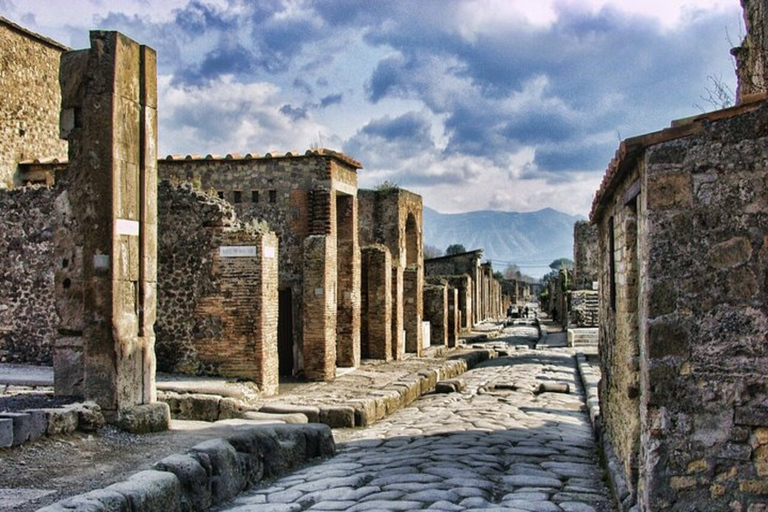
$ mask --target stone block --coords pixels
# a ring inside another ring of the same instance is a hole
[[[0,418],[0,448],[13,446],[14,436],[14,426],[12,418]]]
[[[39,509],[38,512],[70,512],[74,510],[81,510],[91,512],[132,512],[128,497],[117,491],[103,489],[105,490],[95,490],[84,494],[78,495],[65,499],[46,507]]]
[[[27,413],[19,413],[7,412],[5,413],[0,413],[0,419],[11,419],[13,424],[13,445],[17,446],[28,441],[31,433],[32,421],[31,415]]]
[[[180,482],[181,492],[181,502],[182,510],[206,510],[212,505],[212,488],[210,476],[196,458],[189,455],[174,454],[154,464],[153,469],[173,473]]]
[[[353,428],[355,425],[355,409],[350,406],[339,405],[337,406],[320,406],[319,411],[320,423],[326,424],[332,428]]]
[[[41,409],[46,416],[47,428],[46,432],[49,436],[53,435],[66,434],[76,431],[78,424],[78,414],[76,410],[69,408],[52,408],[48,409]]]
[[[253,431],[260,427],[252,426],[247,426],[240,429],[234,434],[227,437],[226,441],[235,448],[243,470],[247,488],[250,487],[261,481],[264,475],[265,470],[264,465],[264,455],[260,449]]]
[[[119,411],[116,425],[127,432],[143,434],[168,430],[170,423],[170,411],[168,405],[160,402],[150,404],[142,405]]]
[[[245,411],[241,416],[242,419],[264,422],[284,423],[295,424],[304,424],[308,423],[308,419],[305,414],[297,413],[271,413],[259,411]]]
[[[259,410],[260,412],[284,414],[300,413],[305,415],[310,423],[315,423],[320,422],[320,409],[316,406],[269,403],[262,406]]]
[[[95,431],[101,428],[105,425],[105,420],[98,405],[93,402],[84,402],[86,403],[76,404],[69,407],[76,412],[78,420],[78,430],[85,431]]]
[[[372,425],[376,420],[377,403],[375,399],[368,398],[366,399],[361,399],[350,401],[354,410],[355,420],[355,427],[362,427]]]
[[[755,406],[737,407],[735,410],[735,418],[734,423],[738,425],[745,425],[761,427],[768,426],[768,406],[759,406]]]
[[[197,460],[203,467],[210,468],[212,505],[220,504],[230,500],[239,494],[246,486],[246,477],[242,470],[236,449],[229,443],[222,439],[212,439],[195,445],[189,452],[190,456]]]
[[[430,369],[426,369],[418,372],[421,377],[420,381],[421,383],[421,394],[428,393],[434,389],[438,379],[438,374],[436,370]]]
[[[30,415],[30,432],[29,441],[36,441],[42,438],[46,433],[48,425],[47,415],[44,410],[36,409],[24,411]]]
[[[181,496],[181,486],[179,480],[173,473],[153,470],[146,470],[132,475],[128,480],[108,486],[104,491],[112,491],[123,495],[128,500],[130,512],[152,512],[157,511],[180,512]]]

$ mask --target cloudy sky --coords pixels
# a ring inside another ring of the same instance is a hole
[[[445,213],[479,210],[530,211],[550,207],[573,214],[587,215],[596,186],[622,138],[662,129],[672,120],[716,108],[705,100],[714,78],[735,90],[731,49],[745,34],[738,0],[162,0],[0,0],[1,15],[74,48],[88,47],[88,29],[116,29],[159,51],[160,154],[288,151],[319,146],[342,151],[364,163],[359,185],[369,188],[388,180],[423,195],[426,205]]]

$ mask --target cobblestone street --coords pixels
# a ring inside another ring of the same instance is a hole
[[[460,393],[426,395],[409,407],[368,428],[335,431],[339,454],[333,459],[311,466],[242,496],[225,508],[229,511],[299,511],[436,510],[447,511],[474,510],[600,512],[614,510],[597,459],[597,453],[572,353],[566,349],[531,350],[521,341],[531,330],[523,326],[507,328],[503,336],[488,342],[499,349],[506,346],[509,355],[483,363],[462,377],[467,389]]]

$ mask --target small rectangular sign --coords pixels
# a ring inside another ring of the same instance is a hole
[[[220,257],[257,257],[257,246],[221,246],[219,249]]]
[[[138,221],[118,218],[115,223],[115,230],[118,235],[139,236],[139,228],[140,226]]]
[[[264,252],[263,254],[265,258],[274,258],[276,254],[276,248],[271,246],[267,246],[264,248]]]

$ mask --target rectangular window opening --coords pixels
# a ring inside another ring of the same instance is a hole
[[[242,192],[240,191],[234,191],[233,198],[234,203],[242,203]]]
[[[258,203],[259,201],[259,191],[257,190],[252,190],[251,193],[251,202],[254,203]]]
[[[270,190],[269,193],[269,202],[272,203],[276,203],[277,201],[277,191],[275,190]]]

